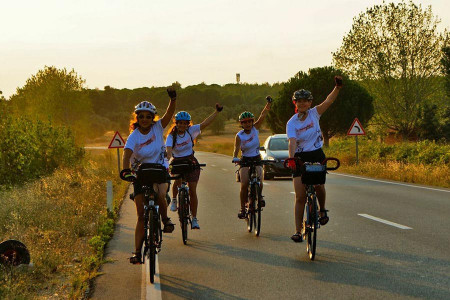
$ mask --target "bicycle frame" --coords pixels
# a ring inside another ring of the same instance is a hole
[[[190,204],[189,187],[186,178],[186,174],[182,173],[174,177],[171,177],[171,179],[181,179],[181,184],[178,188],[178,212],[182,234],[183,244],[187,244],[188,231],[187,228],[188,224],[192,224],[191,214],[190,209]],[[193,165],[189,164],[183,164],[177,164],[177,166],[181,166],[199,168],[207,164],[197,164]]]
[[[261,178],[258,176],[256,167],[263,164],[274,162],[270,160],[260,160],[258,161],[251,161],[239,163],[241,168],[245,167],[249,167],[248,174],[249,185],[248,188],[248,206],[246,209],[246,216],[247,228],[248,232],[252,232],[253,228],[255,229],[255,235],[259,237],[261,226],[261,213],[263,209],[261,203],[262,199],[261,188]]]
[[[318,179],[314,177],[310,180],[304,181],[302,177],[302,182],[305,182],[306,201],[304,210],[305,212],[303,219],[303,228],[302,235],[307,242],[307,252],[311,260],[314,260],[316,251],[317,229],[320,228],[319,217],[318,202],[315,188],[315,184],[323,184],[325,181],[325,173],[323,178]],[[299,158],[294,157],[285,160],[284,165],[287,169],[287,164],[289,160],[294,160],[296,163],[296,168],[305,167],[304,172],[324,172],[328,170],[335,170],[339,168],[340,164],[338,159],[330,157],[325,159],[320,165],[316,165],[302,162]],[[327,167],[326,165],[327,161],[334,161],[338,164],[334,167]],[[320,180],[323,179],[323,181],[315,182],[315,180]],[[304,173],[301,175],[304,176]]]

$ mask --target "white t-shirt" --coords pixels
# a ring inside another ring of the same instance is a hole
[[[161,124],[161,120],[159,120],[151,127],[150,132],[144,135],[138,130],[140,129],[135,129],[128,137],[124,148],[132,150],[134,156],[139,162],[144,163],[158,163],[166,166],[165,159],[165,148],[163,138],[163,128]]]
[[[183,157],[188,156],[193,154],[193,145],[192,141],[201,133],[200,124],[190,126],[184,134],[185,135],[178,135],[176,139],[176,144],[172,149],[172,153],[174,157]],[[173,134],[168,134],[166,141],[166,147],[172,147],[173,143]]]
[[[293,115],[289,121],[287,122],[286,129],[288,139],[291,138],[295,138],[297,146],[296,148],[296,152],[308,152],[316,150],[322,148],[323,144],[323,138],[319,123],[320,116],[317,111],[316,107],[308,110],[308,114],[305,120],[301,121],[298,114]]]
[[[240,146],[242,154],[242,156],[249,157],[253,157],[259,155],[260,155],[260,150],[259,131],[254,127],[253,126],[249,134],[245,133],[244,130],[240,130],[237,134],[241,141]]]

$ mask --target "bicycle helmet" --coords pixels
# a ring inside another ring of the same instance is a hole
[[[175,120],[178,121],[191,121],[191,116],[188,112],[184,111],[182,111],[178,112],[175,116]]]
[[[135,111],[133,112],[137,113],[143,111],[147,111],[155,115],[157,114],[157,111],[155,106],[151,103],[147,101],[143,101],[139,103],[139,104],[135,106]]]
[[[297,101],[295,100],[304,99],[313,100],[313,97],[310,91],[302,89],[300,90],[295,91],[293,95],[292,100]]]
[[[246,111],[242,113],[241,113],[239,117],[239,121],[241,122],[245,120],[250,120],[248,119],[254,120],[254,115],[250,112]]]

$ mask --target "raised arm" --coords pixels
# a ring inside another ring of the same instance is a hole
[[[258,129],[260,128],[267,114],[271,107],[271,104],[272,100],[271,96],[268,96],[266,97],[267,103],[261,113],[259,117],[255,123],[254,124],[255,128]]]
[[[236,135],[235,139],[234,148],[233,157],[238,157],[239,149],[240,149],[240,145],[241,141],[238,135]]]
[[[318,114],[321,115],[327,110],[336,99],[339,93],[339,92],[343,85],[342,82],[342,77],[340,76],[335,76],[335,87],[333,90],[322,103],[316,106]]]
[[[223,110],[223,106],[220,106],[220,104],[216,103],[215,109],[216,108],[215,112],[213,113],[204,120],[200,125],[200,130],[202,130],[212,123],[212,122],[221,111]]]
[[[164,129],[169,123],[170,123],[172,118],[175,111],[176,105],[176,92],[174,88],[173,87],[169,87],[167,90],[168,94],[170,98],[170,101],[165,113],[161,120],[161,124]]]

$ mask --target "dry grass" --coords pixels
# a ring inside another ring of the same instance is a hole
[[[450,169],[448,165],[436,165],[414,164],[408,164],[392,161],[366,161],[360,162],[358,166],[353,162],[349,162],[344,160],[341,164],[339,172],[360,175],[375,178],[386,179],[404,182],[413,183],[450,188]]]
[[[339,172],[377,178],[384,179],[435,186],[450,188],[450,169],[448,164],[432,165],[424,164],[402,163],[394,161],[385,160],[361,159],[360,163],[357,167],[354,156],[345,149],[336,153],[332,153],[325,148],[325,153],[336,157],[341,160],[341,165]],[[227,122],[224,135],[213,135],[207,132],[203,134],[196,146],[196,150],[232,155],[235,135],[240,129],[239,124],[232,122]],[[260,140],[262,144],[271,133],[267,128],[260,131]]]
[[[49,297],[78,299],[83,297],[89,286],[89,280],[96,276],[96,271],[102,260],[103,246],[112,233],[114,222],[114,214],[106,214],[106,180],[113,180],[115,201],[117,208],[127,186],[118,179],[116,162],[104,156],[96,156],[95,160],[90,159],[83,162],[83,165],[73,169],[60,169],[50,176],[11,190],[0,192],[0,235],[3,240],[10,239],[20,240],[28,247],[34,268],[14,268],[10,270],[4,268],[0,269],[0,299],[48,299]]]

